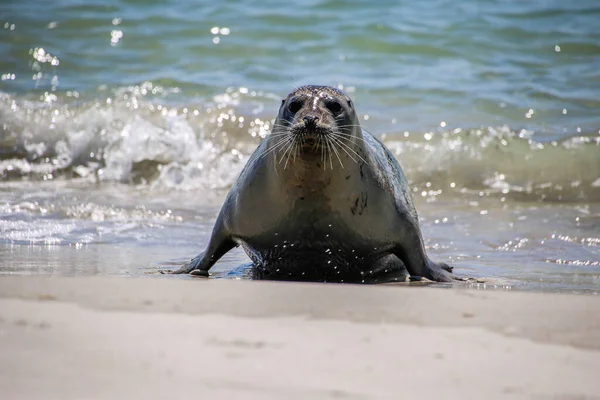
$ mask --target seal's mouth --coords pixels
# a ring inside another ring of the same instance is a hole
[[[313,137],[307,137],[302,140],[302,144],[306,145],[307,146],[314,146],[318,144],[320,142],[317,138]]]
[[[319,148],[322,146],[326,146],[327,137],[332,134],[332,130],[330,129],[317,126],[308,128],[304,126],[299,126],[291,129],[291,133],[294,137],[297,143],[301,145],[304,148]]]

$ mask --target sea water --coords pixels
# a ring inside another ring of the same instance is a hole
[[[278,1],[179,1],[75,0],[52,2],[33,0],[0,3],[0,274],[149,276],[177,266],[203,250],[226,193],[257,144],[270,132],[282,97],[302,84],[324,84],[340,88],[354,99],[362,126],[382,139],[398,158],[410,181],[430,258],[454,264],[457,275],[487,279],[489,288],[600,292],[600,65],[600,3],[594,0],[572,2],[501,0],[361,1],[309,0],[285,4]],[[228,253],[213,269],[216,277],[246,278],[246,255],[239,249]]]

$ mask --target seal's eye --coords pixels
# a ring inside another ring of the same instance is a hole
[[[341,104],[337,101],[330,101],[326,103],[326,105],[327,109],[331,111],[331,112],[335,114],[339,113],[342,109],[342,108]]]
[[[290,112],[294,113],[298,112],[301,108],[302,107],[302,103],[300,100],[294,99],[289,103],[288,108]]]
[[[348,106],[352,108],[353,106],[353,104],[351,100],[347,100]]]

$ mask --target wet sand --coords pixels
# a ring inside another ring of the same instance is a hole
[[[421,287],[302,284],[220,280],[195,280],[174,278],[46,277],[4,277],[0,277],[0,387],[5,399],[120,399],[207,398],[279,399],[464,398],[561,398],[600,399],[600,296],[508,292]]]

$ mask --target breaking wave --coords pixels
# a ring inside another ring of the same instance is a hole
[[[205,189],[225,189],[229,187],[261,139],[269,133],[279,97],[266,93],[252,92],[244,88],[230,89],[221,95],[182,107],[160,104],[146,94],[160,92],[162,88],[147,83],[116,91],[101,101],[83,99],[75,92],[68,92],[60,97],[47,93],[38,98],[31,99],[0,93],[0,180],[36,180],[75,179],[93,182],[113,181],[178,190]],[[476,193],[528,200],[561,201],[600,201],[600,138],[597,134],[568,137],[560,141],[545,142],[537,141],[534,133],[503,126],[435,132],[393,132],[380,135],[399,159],[412,183],[414,191],[432,201],[446,194]]]

